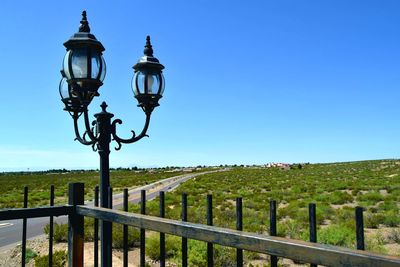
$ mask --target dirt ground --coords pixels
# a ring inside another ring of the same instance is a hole
[[[21,266],[21,250],[20,245],[0,252],[0,267],[16,267]],[[27,247],[35,251],[40,256],[48,254],[48,240],[43,236],[27,241]],[[94,254],[93,243],[89,242],[84,244],[84,267],[94,267]],[[139,267],[139,249],[134,249],[129,251],[128,258],[129,263],[128,264],[129,267]],[[121,250],[113,250],[113,266],[123,266],[123,254]],[[67,251],[67,243],[58,243],[54,245],[54,251],[62,250]],[[294,264],[291,260],[285,259],[278,261],[284,266],[307,266]],[[265,260],[256,260],[252,262],[252,266],[264,266],[268,261],[265,257]],[[154,267],[159,266],[159,263],[147,258],[146,261],[149,266]],[[28,267],[35,267],[34,258],[25,265]],[[167,262],[167,266],[172,267],[176,265]]]
[[[21,250],[19,246],[0,252],[0,267],[16,267],[21,266]],[[48,254],[48,241],[44,236],[27,241],[27,247],[35,251],[40,256]],[[85,243],[84,248],[84,267],[94,267],[94,254],[93,243],[89,243]],[[139,267],[139,249],[134,249],[128,252],[128,267]],[[119,250],[113,250],[113,266],[123,266],[123,253]],[[302,265],[294,264],[291,260],[285,259],[280,259],[279,262],[282,266],[288,267],[295,266],[308,266],[306,265]],[[264,260],[256,260],[251,262],[253,266],[265,266],[268,262],[266,255]],[[67,243],[58,243],[54,245],[54,251],[62,250],[67,251]],[[159,263],[147,258],[146,261],[149,266],[154,267],[159,266]],[[25,265],[28,267],[35,267],[34,258]],[[173,267],[176,264],[167,263],[167,266]]]
[[[21,250],[20,246],[15,246],[0,252],[0,267],[14,267],[21,266]],[[40,256],[47,255],[48,253],[48,240],[44,235],[37,238],[33,239],[27,241],[27,248],[31,249]],[[94,247],[92,242],[84,243],[84,267],[94,267]],[[383,228],[379,229],[366,229],[366,236],[375,236],[379,233],[380,238],[387,238],[393,228]],[[128,266],[133,267],[139,266],[139,249],[130,250],[128,256]],[[123,266],[123,254],[121,250],[113,250],[113,266]],[[400,245],[396,243],[392,243],[384,246],[387,251],[392,255],[400,255]],[[292,261],[288,259],[278,259],[281,266],[289,267],[294,266],[309,266],[302,264],[296,264]],[[259,260],[255,260],[251,262],[252,266],[265,266],[268,262],[267,256],[265,255]],[[54,251],[62,250],[67,252],[67,243],[54,243]],[[147,258],[146,261],[149,266],[154,267],[159,266],[159,263]],[[33,259],[25,265],[28,267],[34,267],[34,259]],[[167,263],[167,266],[175,266],[175,264]]]
[[[4,251],[0,252],[0,267],[14,267],[21,266],[21,250],[20,246],[18,246]],[[40,237],[27,241],[27,248],[29,248],[36,252],[40,256],[48,254],[48,240],[44,237]],[[84,267],[93,267],[94,258],[94,254],[93,243],[84,243]],[[128,257],[129,261],[128,266],[133,267],[139,266],[139,249],[129,251]],[[123,262],[123,255],[122,251],[117,250],[113,250],[113,266],[122,266]],[[67,251],[67,243],[58,243],[54,245],[54,251],[62,250]],[[35,266],[33,258],[26,265],[27,267],[31,267]],[[148,260],[147,261],[150,266],[159,266]],[[100,250],[99,253],[100,256]]]
[[[21,266],[21,249],[20,245],[16,245],[16,246],[8,248],[0,252],[0,267],[17,267]],[[39,256],[48,255],[48,239],[43,235],[41,236],[27,241],[27,248],[32,249]],[[93,242],[88,242],[84,244],[84,267],[94,267],[94,246]],[[139,249],[135,248],[128,252],[128,267],[139,267]],[[123,266],[123,254],[122,250],[113,250],[113,266]],[[68,247],[68,243],[54,243],[53,252],[58,251],[67,251]],[[154,261],[149,258],[146,258],[146,262],[148,266],[153,267],[158,267],[160,263]],[[28,267],[34,267],[36,262],[32,259],[25,265]],[[175,265],[167,262],[166,266],[172,267],[177,265]],[[99,257],[100,255],[100,249],[99,251]],[[100,264],[100,258],[99,261]]]

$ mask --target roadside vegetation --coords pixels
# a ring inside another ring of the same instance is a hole
[[[236,221],[235,202],[236,197],[243,197],[243,231],[269,234],[269,200],[277,200],[278,236],[302,240],[309,240],[308,203],[316,203],[318,231],[318,242],[351,248],[355,248],[355,206],[364,206],[364,220],[366,240],[366,250],[392,255],[400,256],[400,160],[378,160],[343,163],[294,165],[290,168],[269,168],[237,166],[226,172],[217,172],[198,176],[184,183],[173,191],[165,194],[166,218],[180,219],[182,193],[188,193],[188,221],[198,223],[206,224],[206,195],[213,194],[214,225],[234,229]],[[113,186],[118,188],[131,187],[175,175],[178,173],[134,173],[130,171],[111,172]],[[204,242],[189,240],[189,266],[206,266],[206,246]],[[215,245],[215,266],[235,266],[235,250]],[[180,238],[167,235],[166,246],[168,261],[179,266],[181,258]],[[159,258],[159,237],[157,233],[147,232],[146,255],[156,262]],[[66,189],[66,183],[73,181],[84,181],[87,188],[92,189],[98,180],[97,172],[82,174],[89,177],[72,180],[73,174],[68,174],[70,178],[62,181],[57,185]],[[122,245],[122,225],[113,224],[113,247],[119,249]],[[245,251],[245,261],[256,266],[259,261],[266,263],[266,256]],[[61,242],[67,241],[67,227],[63,225],[55,225],[55,240]],[[159,216],[159,198],[146,203],[146,214]],[[129,228],[129,244],[131,248],[138,246],[140,241],[138,229]],[[85,241],[93,241],[93,219],[85,218]],[[130,212],[139,212],[141,206],[133,204],[128,206]],[[42,192],[48,192],[49,182],[41,188]],[[41,182],[35,181],[30,188],[40,186]],[[63,197],[65,202],[66,193],[59,198]],[[91,196],[91,189],[86,196]],[[5,196],[0,193],[0,199]],[[21,197],[17,205],[22,202]],[[12,188],[7,190],[15,192]],[[22,185],[18,190],[22,191]]]
[[[0,174],[0,209],[5,208],[19,208],[23,206],[23,197],[24,187],[28,185],[28,207],[33,207],[49,205],[50,191],[50,186],[54,184],[55,190],[55,203],[67,203],[68,184],[72,182],[81,182],[85,183],[85,200],[89,200],[93,198],[94,187],[99,183],[99,171],[81,171],[53,170],[55,171],[43,172],[11,173],[4,173]],[[113,187],[114,192],[120,192],[124,188],[130,188],[149,184],[167,178],[184,173],[180,171],[174,172],[167,172],[161,169],[153,172],[146,170],[130,170],[124,169],[122,170],[111,170],[110,175],[110,182]]]
[[[366,230],[366,250],[400,256],[399,228],[400,224],[400,160],[380,160],[344,163],[297,165],[289,169],[271,168],[234,168],[230,171],[214,173],[199,176],[183,184],[172,192],[165,194],[166,218],[180,219],[181,205],[181,196],[183,192],[188,193],[188,220],[192,222],[206,224],[206,194],[213,194],[214,214],[214,225],[235,229],[235,197],[243,197],[243,227],[245,231],[268,234],[269,228],[269,200],[276,200],[278,204],[278,235],[284,237],[303,240],[309,240],[308,211],[308,203],[316,203],[318,230],[318,242],[346,247],[355,248],[355,205],[364,207],[364,222]],[[158,200],[147,202],[146,209],[148,214],[158,216],[159,212]],[[179,246],[171,249],[167,248],[171,261],[180,262],[180,251]],[[157,242],[153,240],[148,245],[149,252],[153,259],[157,260]],[[221,262],[234,262],[235,258],[226,256],[230,250],[226,249],[225,253],[215,253],[221,256]],[[261,256],[253,253],[246,253],[247,259],[251,261]],[[130,211],[139,212],[139,205],[130,205]],[[193,245],[199,249],[203,246],[200,242],[194,241]],[[201,255],[201,260],[206,260],[206,254],[197,253],[197,259]],[[176,244],[171,240],[170,244]]]

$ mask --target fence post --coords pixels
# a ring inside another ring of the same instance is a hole
[[[166,257],[165,238],[165,233],[160,233],[160,267],[165,267],[166,265]],[[160,191],[159,193],[160,203],[160,217],[163,218],[165,217],[165,195],[164,191]]]
[[[94,219],[94,267],[98,267],[98,248],[99,250],[98,243],[98,237],[99,227],[99,223],[98,219]],[[95,186],[94,193],[94,206],[97,207],[99,206],[99,186]]]
[[[146,264],[145,257],[145,229],[141,228],[140,231],[140,267],[145,267],[145,262]],[[146,190],[141,190],[141,200],[140,204],[141,214],[145,215],[146,213]]]
[[[207,225],[208,225],[212,226],[213,224],[212,200],[212,196],[213,195],[209,194],[207,196]],[[212,267],[214,266],[213,255],[214,255],[213,250],[213,243],[209,242],[207,244],[207,265],[208,267]]]
[[[54,230],[53,228],[54,220],[53,216],[50,216],[49,229],[49,252],[48,263],[49,267],[52,267],[53,265],[53,236]],[[54,206],[54,185],[51,185],[50,190],[50,206]]]
[[[181,247],[182,253],[182,267],[187,267],[187,254],[188,250],[187,243],[187,238],[183,237],[182,238],[182,249]],[[186,193],[182,193],[182,210],[181,217],[182,221],[187,222],[187,195]]]
[[[276,202],[275,200],[271,200],[270,203],[270,235],[272,236],[276,236],[277,234],[277,229],[276,210]],[[270,258],[270,266],[273,267],[277,267],[278,260],[277,256],[273,255],[271,255]]]
[[[68,232],[68,259],[69,267],[83,267],[84,238],[84,220],[83,216],[77,215],[74,207],[72,213],[68,218],[69,223]],[[84,183],[69,183],[69,198],[68,203],[73,206],[80,205],[84,204]]]
[[[364,239],[364,233],[363,214],[363,208],[361,207],[356,207],[355,210],[356,228],[357,250],[365,250]]]
[[[23,219],[22,240],[22,244],[21,263],[21,267],[25,267],[26,249],[27,230],[27,218],[25,218]],[[28,188],[26,185],[24,188],[24,195],[23,208],[27,208],[28,206]]]
[[[123,267],[128,267],[128,225],[123,225]],[[128,210],[128,201],[129,195],[128,190],[126,187],[123,191],[123,209],[126,213]]]
[[[309,220],[310,242],[316,243],[317,241],[317,234],[316,215],[316,204],[314,203],[310,203],[309,206]],[[317,267],[317,265],[315,264],[310,264],[310,267]]]
[[[236,230],[242,231],[243,230],[243,226],[242,199],[243,198],[240,197],[236,198]],[[236,249],[236,263],[237,267],[243,267],[243,250],[241,249]]]

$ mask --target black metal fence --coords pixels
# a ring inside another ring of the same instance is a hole
[[[54,185],[50,189],[50,207],[27,208],[28,200],[28,187],[24,188],[24,204],[22,209],[0,210],[0,220],[23,219],[22,238],[22,260],[21,266],[25,266],[27,219],[38,217],[49,217],[49,266],[53,266],[53,242],[54,216],[69,215],[69,223],[68,258],[70,266],[83,266],[83,248],[84,216],[94,217],[94,266],[99,266],[99,257],[98,253],[99,243],[99,220],[103,220],[123,224],[123,267],[128,266],[128,226],[140,228],[140,266],[145,266],[145,247],[146,229],[160,233],[160,266],[166,266],[165,234],[177,235],[182,237],[182,266],[188,266],[188,239],[196,239],[207,243],[207,266],[214,266],[214,244],[236,248],[236,266],[243,266],[243,250],[247,250],[270,255],[269,260],[270,266],[277,266],[278,257],[288,258],[297,261],[310,263],[310,266],[324,265],[329,266],[400,266],[400,258],[362,251],[365,249],[364,239],[363,212],[361,207],[355,207],[356,237],[357,250],[354,250],[332,246],[317,243],[317,230],[316,207],[314,203],[309,204],[309,220],[310,242],[299,241],[285,238],[277,237],[277,204],[275,200],[270,201],[270,215],[269,236],[265,235],[243,232],[243,223],[242,198],[236,198],[236,230],[227,229],[213,226],[213,210],[212,195],[207,195],[207,225],[197,224],[188,222],[188,210],[187,194],[182,194],[182,202],[181,221],[165,219],[165,193],[161,191],[159,196],[160,206],[159,217],[150,216],[146,215],[146,190],[141,190],[140,214],[128,213],[128,189],[123,189],[123,211],[112,210],[99,207],[99,190],[97,186],[94,191],[94,207],[84,206],[84,185],[80,183],[69,184],[69,205],[54,206]],[[112,208],[112,188],[109,188],[109,203]]]
[[[28,208],[28,189],[26,186],[24,189],[24,199],[23,208],[19,209],[6,209],[0,210],[0,221],[6,220],[23,219],[22,230],[21,255],[21,266],[25,266],[26,249],[27,233],[27,219],[30,218],[49,217],[49,250],[48,265],[53,267],[53,246],[54,224],[54,217],[57,216],[69,215],[73,213],[72,206],[68,205],[58,206],[54,206],[54,186],[51,186],[50,191],[50,205],[46,207],[32,208]]]

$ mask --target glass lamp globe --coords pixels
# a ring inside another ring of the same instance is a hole
[[[162,96],[165,88],[165,82],[163,74],[161,72],[157,74],[148,73],[141,71],[137,71],[134,75],[132,82],[132,87],[135,97],[144,94],[157,95]]]
[[[165,67],[161,64],[160,64],[158,59],[153,56],[153,51],[152,46],[150,42],[150,36],[147,36],[146,41],[144,52],[144,56],[140,58],[137,64],[133,67],[135,72],[134,76],[132,80],[132,89],[135,97],[138,101],[138,106],[142,107],[145,112],[152,112],[154,108],[158,106],[158,101],[162,96],[164,92],[165,86],[165,80],[162,71]]]
[[[80,112],[89,105],[94,97],[99,95],[98,92],[99,87],[102,86],[106,71],[106,65],[102,53],[105,49],[90,31],[85,11],[83,10],[81,24],[79,28],[79,32],[74,34],[69,40],[64,43],[67,50],[63,61],[61,73],[68,85],[68,99],[69,97],[68,106],[62,97],[62,99],[66,106],[66,110]],[[61,96],[65,95],[67,94],[61,94]]]

